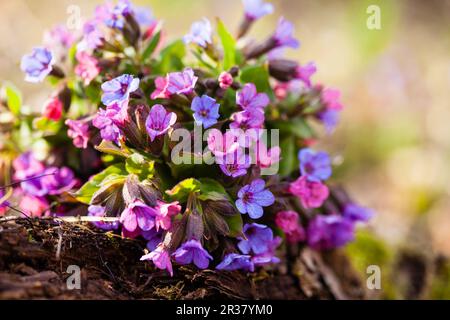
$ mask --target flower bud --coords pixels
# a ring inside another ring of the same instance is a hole
[[[271,76],[278,80],[282,82],[287,82],[295,78],[297,74],[298,63],[294,61],[290,60],[282,59],[275,59],[277,60],[273,60],[269,61],[269,72]]]

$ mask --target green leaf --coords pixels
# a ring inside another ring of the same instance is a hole
[[[145,62],[149,58],[156,48],[160,40],[161,32],[162,31],[158,31],[149,41],[147,46],[144,50],[142,54],[142,61]]]
[[[160,56],[160,60],[154,68],[154,74],[165,74],[171,72],[182,70],[184,66],[182,59],[186,54],[186,49],[184,44],[182,40],[177,40],[166,47],[161,51]]]
[[[222,216],[222,217],[226,222],[227,223],[230,230],[229,235],[231,237],[238,237],[242,235],[243,224],[242,215],[240,214],[235,214],[237,215],[227,216]]]
[[[269,126],[273,129],[279,129],[281,136],[285,137],[290,136],[294,136],[298,138],[305,139],[315,138],[315,133],[308,123],[304,118],[297,117],[288,121],[277,120],[275,121],[270,121]]]
[[[58,132],[62,125],[63,124],[59,121],[54,121],[49,119],[45,117],[38,117],[33,120],[33,127],[38,130],[43,132],[48,135],[54,135]]]
[[[188,198],[189,194],[199,192],[200,190],[200,182],[197,180],[193,178],[189,178],[184,180],[180,182],[171,189],[166,191],[167,194],[174,199],[179,201],[182,203],[186,202],[187,198]]]
[[[102,140],[102,142],[97,146],[95,146],[95,149],[99,151],[107,154],[119,156],[123,157],[127,157],[130,156],[130,152],[127,150],[119,148],[118,146],[111,142],[110,141]]]
[[[200,186],[200,194],[198,198],[204,201],[204,200],[221,201],[219,200],[231,201],[231,199],[227,193],[225,189],[218,181],[208,178],[201,178],[200,180],[199,178]]]
[[[257,88],[258,92],[263,92],[269,95],[272,100],[274,98],[274,94],[271,88],[269,81],[269,73],[267,67],[264,65],[252,65],[246,67],[242,69],[241,75],[240,77],[243,82],[247,83],[251,83],[255,84],[256,88]]]
[[[287,176],[291,174],[297,167],[298,163],[297,157],[297,153],[295,139],[294,137],[288,137],[281,141],[280,145],[281,151],[281,159],[279,169],[280,167],[279,174],[282,176]]]
[[[22,97],[20,93],[17,88],[16,88],[12,85],[5,85],[4,89],[5,91],[6,98],[7,104],[11,112],[15,115],[19,115],[22,104]]]
[[[89,204],[93,195],[103,184],[115,182],[119,178],[125,178],[127,173],[125,169],[123,164],[115,164],[108,167],[101,172],[94,176],[89,179],[75,194],[75,198],[82,203]]]
[[[236,43],[233,37],[226,28],[222,21],[219,19],[217,19],[217,31],[222,44],[223,50],[223,69],[228,70],[236,64]]]
[[[138,153],[134,153],[127,158],[125,167],[128,173],[135,174],[139,176],[140,180],[145,180],[143,179],[151,178],[154,174],[154,161],[148,160],[142,155]]]

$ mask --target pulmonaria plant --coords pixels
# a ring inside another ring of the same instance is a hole
[[[340,92],[317,83],[314,78],[317,67],[313,62],[301,64],[283,57],[284,49],[299,47],[292,22],[281,18],[266,39],[259,43],[250,39],[249,31],[255,22],[274,11],[274,6],[262,0],[243,0],[242,24],[234,37],[219,18],[214,26],[207,18],[194,23],[183,38],[167,43],[160,22],[146,9],[133,6],[129,0],[109,1],[97,7],[92,18],[86,19],[82,30],[74,32],[58,26],[46,35],[44,44],[23,57],[21,66],[27,81],[36,83],[48,78],[55,91],[39,109],[41,113],[28,113],[21,107],[18,93],[8,86],[9,99],[0,105],[0,112],[12,122],[0,134],[13,143],[0,144],[2,154],[12,155],[5,160],[12,172],[0,173],[0,182],[6,186],[0,189],[0,215],[14,213],[7,209],[18,205],[23,214],[29,216],[85,216],[97,228],[147,243],[142,259],[172,275],[182,264],[202,269],[213,268],[218,270],[256,272],[262,267],[277,272],[276,264],[285,258],[288,246],[295,244],[290,252],[306,246],[319,250],[328,250],[344,245],[353,239],[357,224],[368,222],[374,212],[354,203],[343,190],[331,183],[333,159],[328,153],[311,149],[321,129],[313,129],[312,122],[322,123],[325,133],[335,130],[342,107]],[[23,134],[32,131],[32,139],[23,139]]]

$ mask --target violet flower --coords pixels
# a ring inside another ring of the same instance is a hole
[[[336,214],[332,215],[318,215],[310,221],[307,229],[308,245],[313,248],[319,250],[324,250],[331,249],[342,246],[354,240],[354,223],[348,219]]]
[[[239,147],[235,152],[226,154],[223,158],[216,157],[216,162],[220,164],[220,168],[224,174],[233,178],[238,178],[236,177],[242,176],[246,174],[248,169],[251,165],[251,159],[249,155],[247,155]]]
[[[253,21],[258,19],[273,12],[273,5],[269,3],[265,3],[261,0],[243,0],[244,10],[246,19]]]
[[[327,134],[331,134],[334,131],[336,127],[339,122],[339,111],[338,111],[330,109],[322,112],[318,114],[317,118],[324,124]]]
[[[21,70],[26,73],[25,80],[33,83],[42,82],[45,77],[52,71],[52,67],[55,62],[55,59],[51,52],[47,49],[42,47],[37,47],[33,49],[31,54],[23,56],[21,63]]]
[[[125,74],[103,83],[101,86],[103,93],[102,98],[101,96],[102,103],[108,106],[114,103],[121,103],[129,99],[131,93],[135,91],[139,88],[139,79],[132,76],[133,75]]]
[[[331,176],[332,171],[331,166],[331,162],[328,154],[322,151],[318,152],[314,151],[309,148],[305,148],[300,150],[298,154],[298,158],[300,162],[300,171],[302,175],[307,177],[309,181],[318,182],[326,180]]]
[[[261,253],[262,254],[253,255],[251,258],[252,263],[256,266],[261,266],[269,264],[279,263],[280,259],[279,258],[275,256],[275,252],[276,248],[280,245],[282,241],[281,237],[276,236],[278,237],[275,237],[267,243],[267,249],[266,251]]]
[[[262,111],[270,102],[269,97],[264,93],[258,93],[256,87],[253,83],[246,83],[242,90],[236,93],[236,104],[240,106],[243,109],[256,109]]]
[[[241,188],[238,193],[238,200],[236,200],[236,206],[240,213],[244,214],[247,213],[252,219],[256,219],[260,218],[263,214],[263,207],[272,205],[275,201],[273,194],[268,190],[264,189],[266,183],[261,179],[257,179],[251,183]]]
[[[151,141],[154,141],[157,136],[163,135],[167,133],[171,127],[175,124],[177,117],[174,112],[167,112],[163,106],[159,104],[155,104],[151,109],[146,122],[146,130],[150,137]]]
[[[303,207],[307,209],[312,208],[317,208],[322,206],[323,202],[327,199],[329,195],[329,191],[328,187],[319,181],[309,181],[306,176],[300,176],[297,180],[290,184],[289,189],[291,193],[299,198]]]
[[[148,206],[140,200],[136,199],[125,208],[120,217],[119,221],[128,232],[134,232],[137,228],[143,231],[147,231],[155,227],[155,216],[158,214],[154,208]]]
[[[152,229],[148,231],[142,231],[140,234],[147,242],[146,246],[148,250],[153,251],[157,248],[157,246],[161,243],[163,235],[163,231],[162,229],[158,231],[156,229]]]
[[[193,116],[195,121],[197,125],[202,126],[206,129],[217,123],[217,119],[220,117],[219,113],[219,109],[220,105],[216,101],[216,100],[206,95],[201,96],[203,97],[195,97],[192,102],[191,108],[194,112]]]
[[[225,270],[230,271],[237,270],[241,270],[253,272],[254,270],[254,265],[252,261],[251,260],[251,256],[249,255],[243,255],[235,253],[230,253],[225,256],[222,261],[216,267],[217,270]]]
[[[181,72],[175,72],[167,74],[167,86],[166,90],[168,94],[182,94],[189,95],[194,91],[195,85],[198,79],[194,74],[193,70],[190,68],[186,68]]]
[[[81,49],[85,48],[88,49],[95,49],[99,47],[103,44],[104,40],[104,38],[103,34],[100,30],[98,25],[98,21],[92,20],[94,21],[89,21],[84,24],[83,29],[83,39],[81,43],[77,46]]]
[[[41,175],[45,169],[44,165],[39,161],[35,158],[31,152],[25,152],[13,160],[14,179],[19,180],[25,180],[31,177]]]
[[[232,114],[231,118],[232,122],[230,124],[230,129],[240,129],[244,131],[251,129],[262,129],[265,119],[264,113],[257,109],[250,108],[243,111]]]
[[[92,121],[93,126],[99,129],[102,139],[109,141],[118,142],[121,132],[116,123],[122,123],[126,116],[126,106],[120,106],[117,104],[113,104],[105,109],[99,109],[96,116]]]
[[[117,221],[110,222],[102,221],[93,221],[92,224],[98,228],[106,231],[115,230],[119,228],[119,222]],[[105,207],[93,205],[88,206],[88,216],[99,217],[104,217],[106,216]]]
[[[245,254],[250,254],[251,252],[256,255],[261,254],[268,251],[269,248],[268,245],[273,239],[273,232],[268,226],[260,224],[254,223],[249,224],[245,224],[243,228],[243,233],[246,239],[242,238],[239,238],[240,242],[237,245],[241,252]]]
[[[294,30],[294,26],[293,24],[282,17],[278,20],[278,24],[275,32],[273,36],[273,40],[275,41],[276,47],[289,47],[294,48],[294,49],[299,47],[299,43],[297,39],[294,38],[293,34]]]
[[[54,195],[58,195],[68,191],[72,189],[77,183],[77,181],[72,170],[66,167],[56,168],[58,167],[48,167],[44,172],[45,175],[40,178],[42,186],[46,190],[47,194]]]
[[[343,216],[351,221],[356,222],[368,222],[374,215],[374,211],[368,208],[363,207],[350,203],[352,204],[348,204],[344,207]]]
[[[87,147],[89,136],[88,132],[89,130],[89,125],[85,122],[82,120],[74,120],[68,119],[64,122],[68,127],[69,128],[67,132],[68,136],[73,139],[73,143],[75,147],[79,148],[86,149]]]
[[[157,247],[157,248],[148,254],[142,256],[140,260],[142,261],[147,260],[151,260],[157,268],[164,270],[166,270],[171,274],[169,275],[173,276],[173,269],[172,264],[170,259],[170,255],[167,249],[161,244]]]
[[[186,242],[181,245],[172,255],[175,259],[176,262],[182,265],[186,265],[192,263],[193,263],[200,269],[206,269],[209,264],[209,260],[213,260],[213,257],[206,251],[198,240],[193,239]]]
[[[317,71],[317,69],[314,62],[309,62],[309,63],[303,66],[299,65],[297,68],[296,73],[296,79],[300,80],[305,83],[308,87],[311,87],[311,81],[310,79],[313,74]]]
[[[190,33],[185,35],[183,38],[184,44],[194,43],[204,48],[206,48],[208,44],[212,44],[212,30],[211,25],[209,19],[203,18],[202,20],[194,22],[191,26]]]

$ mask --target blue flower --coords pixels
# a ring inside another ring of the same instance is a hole
[[[45,77],[52,71],[52,66],[54,63],[54,57],[51,52],[47,49],[42,47],[37,47],[33,49],[31,54],[23,56],[21,63],[21,70],[26,73],[26,81],[35,83],[42,82]]]
[[[265,3],[261,0],[243,0],[244,9],[246,18],[251,21],[257,20],[258,19],[273,12],[273,5],[269,3]]]
[[[206,45],[212,43],[212,30],[211,25],[208,19],[204,18],[200,21],[194,22],[191,27],[190,33],[185,35],[183,38],[184,44],[188,44],[192,42],[204,48],[208,46]]]
[[[339,122],[339,111],[330,109],[328,109],[318,114],[318,118],[324,125],[327,133],[330,134],[333,132]]]
[[[245,224],[243,228],[243,232],[246,238],[247,239],[240,238],[241,240],[238,244],[238,248],[245,254],[249,254],[251,251],[257,255],[267,252],[269,249],[269,245],[273,239],[273,233],[271,229],[265,225],[254,223],[250,224]]]
[[[209,264],[208,260],[212,260],[213,258],[203,247],[199,241],[194,239],[186,242],[182,244],[180,248],[177,249],[173,254],[176,262],[183,265],[189,264],[193,262],[199,269],[206,269]]]
[[[317,216],[309,223],[307,231],[308,245],[313,248],[319,250],[326,250],[342,246],[354,240],[354,223],[350,220],[340,215],[333,214],[328,216],[320,215]]]
[[[332,172],[330,159],[327,153],[322,151],[320,152],[316,152],[309,148],[305,148],[300,150],[298,156],[300,163],[300,171],[302,176],[306,176],[309,181],[314,182],[318,182],[326,180],[330,177]]]
[[[193,116],[195,121],[197,125],[202,125],[205,129],[210,127],[216,123],[218,118],[220,117],[219,113],[219,109],[220,105],[216,103],[216,100],[206,95],[201,96],[203,97],[195,97],[192,102],[191,108],[194,112]]]
[[[220,264],[216,266],[216,269],[221,270],[226,270],[231,271],[240,269],[243,270],[253,272],[254,270],[254,264],[251,260],[251,257],[248,255],[243,255],[235,253],[231,253],[227,255],[226,255]]]
[[[101,98],[102,102],[107,106],[108,106],[114,103],[121,103],[129,99],[130,94],[138,89],[139,85],[139,79],[132,76],[132,75],[125,74],[109,81],[103,83],[101,87],[103,91],[103,94]]]
[[[374,211],[368,208],[362,207],[355,204],[347,204],[344,209],[343,214],[344,217],[354,222],[367,222],[373,217],[374,213]]]
[[[243,214],[248,213],[249,216],[254,219],[260,218],[263,214],[263,207],[269,206],[273,204],[275,200],[274,195],[268,190],[264,190],[265,182],[261,179],[257,179],[250,184],[243,187],[239,190],[238,195],[239,198],[236,202],[236,206],[239,211]]]

